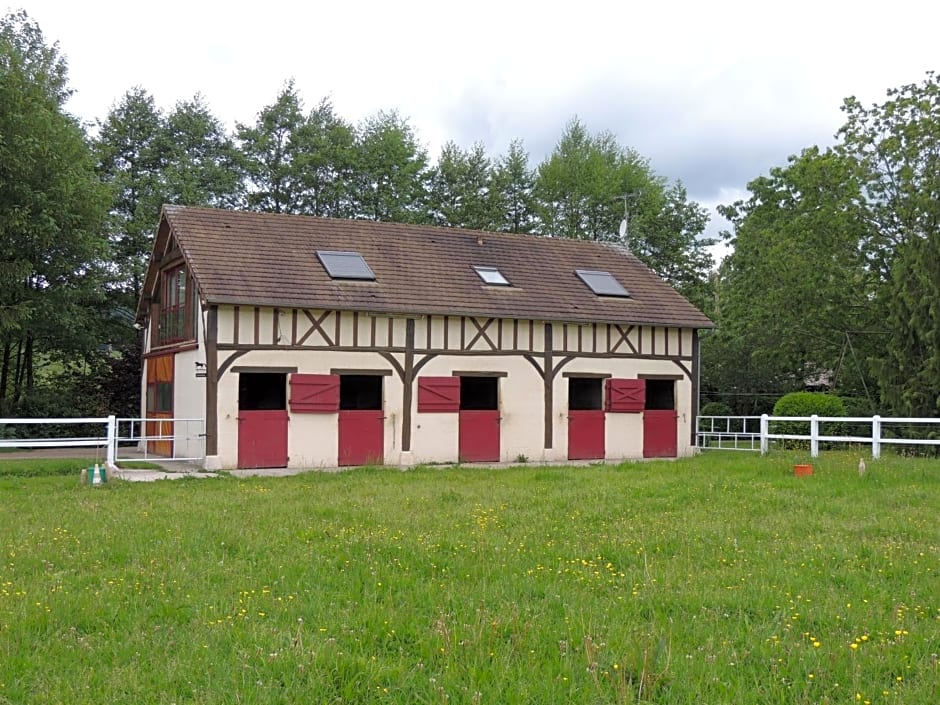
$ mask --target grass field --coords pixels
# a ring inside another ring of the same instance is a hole
[[[684,461],[567,468],[364,470],[273,479],[217,479],[80,487],[77,476],[23,477],[0,468],[0,703],[265,703],[903,703],[923,705],[940,701],[940,461],[871,460],[866,478],[856,474],[857,456],[830,454],[816,461],[813,477],[794,478],[792,456],[715,453]]]

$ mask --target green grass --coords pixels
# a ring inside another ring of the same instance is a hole
[[[714,453],[683,461],[569,468],[531,466],[502,470],[424,468],[408,472],[372,468],[339,474],[312,473],[288,478],[193,480],[81,488],[76,477],[0,478],[0,703],[631,703],[940,703],[940,465],[922,460],[869,461],[867,477],[856,475],[857,456],[830,454],[815,461],[815,476],[795,479],[790,456]]]
[[[86,459],[52,458],[30,458],[26,459],[0,459],[0,478],[7,477],[40,477],[72,475],[77,479],[83,467],[87,469],[93,462]]]

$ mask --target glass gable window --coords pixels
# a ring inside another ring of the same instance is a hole
[[[196,321],[196,298],[193,294],[194,287],[192,280],[184,266],[180,265],[164,272],[162,276],[159,315],[157,322],[156,338],[155,343],[161,345],[184,342],[195,339],[196,335],[195,325]]]
[[[317,250],[317,256],[331,278],[340,279],[375,281],[375,275],[362,256],[358,252],[344,251],[333,251]]]
[[[631,297],[629,293],[612,274],[606,271],[588,270],[575,270],[578,277],[598,296],[619,297],[626,298]]]
[[[510,282],[500,271],[497,267],[487,266],[474,266],[473,268],[481,279],[487,284],[501,286],[511,286]]]

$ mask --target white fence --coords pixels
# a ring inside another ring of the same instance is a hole
[[[204,460],[205,438],[205,424],[203,419],[189,418],[117,418],[115,442],[115,457],[117,461],[124,460],[158,458],[161,462],[172,461],[192,462]]]
[[[204,419],[189,419],[117,418],[113,415],[108,417],[70,418],[0,418],[0,430],[12,427],[33,425],[50,426],[100,426],[100,433],[92,435],[76,435],[55,438],[46,436],[37,438],[0,437],[0,448],[56,448],[95,447],[104,449],[106,465],[113,466],[118,461],[154,457],[162,461],[200,461],[204,459]]]
[[[940,431],[940,419],[934,418],[867,417],[779,417],[766,415],[759,416],[699,416],[697,423],[697,446],[701,449],[714,449],[760,451],[763,455],[770,451],[771,441],[780,440],[809,441],[811,457],[818,457],[820,443],[850,443],[871,445],[871,456],[879,459],[883,445],[929,446],[940,446],[940,439],[903,437],[913,426],[923,435],[923,429]],[[871,432],[866,435],[836,435],[824,432],[827,425],[831,428],[833,424],[869,427]],[[774,422],[800,422],[809,424],[809,434],[771,432]]]
[[[116,434],[116,418],[112,416],[98,418],[76,418],[60,419],[38,418],[8,418],[0,419],[0,427],[5,429],[10,426],[35,425],[65,425],[69,426],[84,425],[100,425],[103,433],[93,436],[78,436],[58,438],[0,438],[0,448],[44,448],[67,447],[101,447],[106,448],[106,457],[105,461],[108,465],[113,466],[115,445],[113,441]]]

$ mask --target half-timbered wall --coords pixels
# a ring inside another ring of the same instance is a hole
[[[384,316],[359,312],[240,306],[218,308],[212,348],[217,396],[217,423],[207,417],[208,454],[217,453],[217,465],[228,468],[237,464],[237,370],[290,369],[302,373],[324,374],[352,370],[388,373],[383,379],[385,459],[387,463],[446,462],[457,459],[457,415],[417,412],[416,379],[421,376],[450,376],[457,372],[490,372],[499,377],[501,459],[564,460],[567,456],[567,373],[631,378],[659,376],[676,378],[679,455],[689,454],[693,419],[693,330],[664,327],[566,323],[454,316]],[[290,466],[335,466],[337,462],[336,414],[292,414],[289,439]],[[642,457],[642,414],[607,414],[606,445],[608,458]]]

